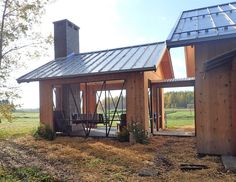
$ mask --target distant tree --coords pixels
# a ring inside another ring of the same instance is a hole
[[[194,103],[194,93],[191,91],[182,91],[178,92],[168,92],[164,94],[165,109],[166,108],[187,108],[188,105],[191,104],[193,105]]]
[[[14,109],[15,111],[15,106],[12,102],[11,104],[8,100],[1,100],[0,103],[0,110],[1,118],[6,118],[5,119],[10,122],[11,122],[13,118],[12,114],[11,114]],[[0,118],[0,123],[1,121],[1,120]]]
[[[23,61],[20,61],[23,59],[32,58],[40,55],[43,51],[47,45],[51,43],[51,36],[43,37],[40,32],[36,32],[34,29],[34,26],[41,23],[41,18],[45,10],[45,7],[49,0],[1,0],[0,3],[0,100],[6,100],[11,101],[10,103],[14,105],[12,101],[19,97],[16,86],[12,86],[12,82],[8,82],[11,74],[15,69],[20,67]],[[7,104],[1,104],[1,107],[6,106],[6,109],[0,108],[0,113],[2,117],[6,117],[6,111],[11,111],[11,107]]]

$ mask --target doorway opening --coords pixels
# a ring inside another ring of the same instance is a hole
[[[151,131],[153,134],[162,135],[188,136],[196,136],[195,108],[194,89],[195,82],[195,78],[186,78],[184,79],[176,79],[157,81],[152,81],[151,85],[152,89],[151,97],[152,103],[150,118],[151,122]],[[180,88],[182,87],[189,87],[191,91],[182,91],[178,92],[169,90],[171,88]],[[167,92],[164,91],[167,90]]]

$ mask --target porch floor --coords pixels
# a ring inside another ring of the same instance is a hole
[[[106,127],[98,127],[96,128],[91,128],[91,131],[90,132],[89,137],[106,137]],[[85,134],[84,130],[74,130],[76,131],[72,131],[70,134],[70,136],[85,136]],[[117,128],[115,127],[111,127],[109,134],[108,138],[109,137],[113,138],[116,137],[117,137]]]

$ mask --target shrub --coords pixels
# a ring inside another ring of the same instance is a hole
[[[143,128],[140,123],[136,122],[132,122],[130,126],[129,127],[129,132],[133,133],[134,138],[137,143],[146,144],[148,143],[148,137],[147,133]]]
[[[55,132],[47,125],[41,124],[35,132],[34,135],[34,137],[38,139],[38,138],[42,138],[48,140],[54,140],[55,138]]]
[[[128,142],[129,140],[129,130],[125,127],[121,128],[123,129],[118,133],[118,140],[121,142]]]

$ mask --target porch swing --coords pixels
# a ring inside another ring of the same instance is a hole
[[[85,84],[85,89],[82,98],[85,97],[85,103],[82,102],[83,105],[81,105],[81,103],[81,99],[79,99],[79,103],[77,97],[70,85],[68,85],[68,89],[69,93],[71,96],[71,101],[73,104],[75,108],[74,108],[76,112],[73,112],[69,111],[70,115],[69,113],[67,120],[64,116],[64,124],[66,120],[67,125],[78,125],[82,126],[82,129],[86,137],[90,136],[90,132],[96,128],[97,128],[97,125],[101,125],[101,124],[105,126],[105,137],[109,137],[111,129],[112,125],[113,127],[113,122],[116,121],[123,124],[124,126],[124,118],[126,118],[126,114],[124,113],[123,104],[123,92],[125,84],[125,80],[122,84],[122,87],[117,101],[115,103],[115,101],[111,93],[111,91],[106,89],[106,81],[103,81],[101,87],[97,93],[96,91],[96,104],[93,113],[88,112],[88,100],[87,83],[83,83]],[[121,102],[122,108],[121,112],[121,116],[120,117],[118,111],[118,107],[120,100]],[[104,100],[104,105],[102,102],[102,93],[106,94],[105,95]],[[98,114],[98,107],[100,104],[102,112]],[[111,104],[114,109],[114,110],[112,114],[111,109],[110,110]],[[83,111],[81,111],[81,106],[84,108],[83,109]],[[62,128],[68,127],[69,126],[62,126]],[[84,106],[85,104],[85,109],[83,106]]]

